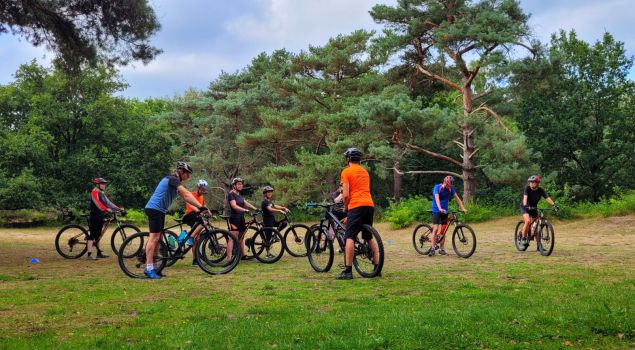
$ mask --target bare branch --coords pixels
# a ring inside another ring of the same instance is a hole
[[[472,158],[480,149],[481,148],[476,148],[468,157],[468,159],[472,159]]]
[[[459,85],[443,77],[429,71],[423,68],[420,64],[416,64],[416,67],[419,72],[441,83],[454,88],[460,91],[463,91],[462,87]]]
[[[462,168],[462,163],[457,160],[442,154],[436,153],[412,144],[408,143],[404,143],[399,140],[399,135],[396,131],[391,139],[391,143],[395,144],[395,143],[400,145],[405,148],[412,150],[430,157],[443,160],[449,162],[458,166]]]
[[[475,113],[479,111],[484,111],[492,116],[497,120],[498,124],[502,126],[505,130],[506,134],[507,133],[511,132],[509,128],[504,124],[501,117],[495,112],[490,108],[484,104],[483,104],[471,112],[471,114]]]
[[[463,176],[455,172],[449,171],[436,170],[428,171],[402,171],[395,167],[392,167],[387,169],[392,170],[393,170],[399,174],[401,175],[410,174],[414,175],[419,174],[448,174],[453,176],[457,178],[463,179]]]
[[[465,149],[465,148],[464,144],[458,141],[454,140],[452,141],[456,144],[457,144],[460,149],[464,151]]]

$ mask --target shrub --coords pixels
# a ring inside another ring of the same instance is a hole
[[[51,212],[47,212],[29,209],[20,209],[18,210],[0,210],[0,226],[5,227],[25,227],[42,225],[55,220],[56,213]]]

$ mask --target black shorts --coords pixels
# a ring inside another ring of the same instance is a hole
[[[231,231],[237,231],[241,232],[245,231],[246,227],[244,215],[240,215],[242,216],[230,216],[229,221],[231,227]]]
[[[154,209],[146,208],[144,210],[146,215],[148,216],[149,226],[150,233],[160,233],[163,231],[165,222],[165,213]]]
[[[360,206],[352,209],[348,211],[345,238],[354,240],[358,233],[362,231],[362,238],[365,240],[372,240],[372,233],[362,230],[364,224],[372,226],[373,224],[374,207],[368,206]]]
[[[343,211],[337,211],[333,210],[332,212],[339,221],[340,221],[344,218],[347,217],[347,213]]]
[[[535,209],[527,210],[525,206],[521,205],[520,208],[521,215],[528,214],[531,216],[529,217],[535,218],[538,216],[538,212],[537,209]]]
[[[196,212],[192,212],[182,217],[182,220],[183,222],[191,227],[198,223],[198,213]]]
[[[447,213],[435,212],[433,212],[432,215],[432,222],[434,225],[445,224],[447,223],[448,215]]]
[[[100,238],[101,231],[102,231],[105,218],[105,214],[102,212],[97,214],[91,214],[89,217],[89,229],[88,240],[96,240]]]

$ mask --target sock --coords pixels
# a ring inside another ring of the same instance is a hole
[[[149,271],[153,270],[153,264],[151,263],[146,265],[146,270]]]
[[[345,266],[345,268],[344,272],[349,273],[353,272],[352,271],[352,266]]]

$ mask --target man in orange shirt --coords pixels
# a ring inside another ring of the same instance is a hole
[[[186,214],[182,217],[183,222],[187,224],[191,227],[194,227],[198,222],[198,216],[199,214],[198,209],[186,202]],[[204,196],[208,190],[208,184],[206,180],[200,179],[197,183],[197,190],[191,193],[198,202],[203,206],[205,206],[205,200]],[[203,228],[203,226],[199,225],[192,234],[187,243],[191,245],[195,245],[199,239],[199,235]],[[193,266],[198,265],[194,257],[192,264]]]
[[[372,233],[362,230],[362,226],[366,224],[372,226],[373,222],[374,204],[370,191],[370,177],[368,173],[360,164],[362,153],[358,148],[349,148],[344,154],[347,160],[347,167],[341,172],[342,194],[342,198],[348,211],[347,216],[347,224],[345,236],[346,240],[345,251],[345,270],[336,278],[339,280],[345,280],[352,279],[352,266],[354,254],[354,240],[358,233],[362,231],[362,238],[370,243],[373,254],[373,260],[376,266],[378,259],[378,251],[376,242],[373,239]]]

